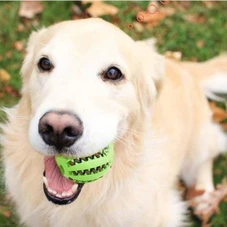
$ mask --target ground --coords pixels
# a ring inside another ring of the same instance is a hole
[[[164,5],[160,3],[157,6],[156,20],[151,19],[152,21],[148,23],[136,19],[137,13],[146,9],[150,2],[124,2],[116,1],[107,3],[116,6],[119,10],[116,15],[111,15],[101,16],[105,19],[117,25],[136,40],[148,38],[154,36],[157,40],[157,47],[159,52],[164,54],[167,51],[177,52],[182,55],[182,60],[202,61],[206,60],[223,52],[227,51],[227,47],[226,43],[227,37],[227,2],[169,2],[169,4]],[[3,73],[5,77],[0,81],[0,107],[5,106],[9,107],[13,105],[18,101],[21,82],[19,73],[23,57],[25,53],[24,49],[26,41],[31,31],[43,26],[47,26],[58,21],[66,20],[76,18],[71,9],[74,2],[44,2],[44,9],[43,13],[37,16],[32,20],[18,17],[18,10],[21,2],[0,2],[0,21],[1,25],[0,32],[0,69],[6,70],[10,76],[9,82],[7,76]],[[3,171],[0,164],[0,227],[6,227],[19,226],[16,215],[8,201],[2,177]],[[215,160],[214,171],[214,180],[216,184],[221,182],[223,178],[227,177],[227,156],[223,155]],[[211,218],[211,227],[223,227],[227,226],[227,199],[220,204],[220,211],[218,215]],[[193,227],[201,226],[200,222],[195,217],[191,217]],[[3,121],[4,114],[0,113],[1,121]]]

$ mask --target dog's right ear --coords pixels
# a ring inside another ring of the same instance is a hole
[[[32,32],[29,38],[27,45],[26,51],[27,53],[25,58],[23,62],[22,68],[21,69],[21,73],[24,85],[29,83],[27,83],[32,71],[33,64],[32,63],[34,60],[34,52],[36,45],[40,39],[40,38],[46,30],[45,28],[44,28],[40,30],[35,32]],[[23,89],[26,89],[24,86]]]
[[[143,68],[144,72],[148,75],[148,77],[152,78],[153,82],[154,82],[157,94],[159,94],[162,87],[163,80],[165,76],[165,59],[162,55],[158,54],[158,53],[155,47],[154,41],[150,42],[146,41],[137,41],[137,46],[139,49],[139,51],[138,51],[143,62]]]
[[[163,56],[159,55],[156,51],[154,46],[149,46],[143,41],[136,41],[136,47],[139,67],[137,67],[138,71],[137,72],[137,76],[134,77],[135,79],[134,83],[137,91],[137,97],[139,98],[140,108],[144,113],[150,113],[151,108],[153,104],[160,92],[162,87],[163,82],[165,75],[165,60]]]

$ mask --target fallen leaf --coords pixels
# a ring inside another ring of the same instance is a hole
[[[182,53],[179,51],[171,52],[173,51],[167,51],[165,54],[166,57],[169,58],[174,59],[179,61],[179,59],[180,61],[182,57]]]
[[[138,13],[136,17],[138,22],[151,23],[157,23],[162,19],[166,17],[168,15],[164,12],[162,12],[158,11],[152,14],[146,11],[142,11]]]
[[[214,174],[217,175],[221,175],[222,174],[222,170],[220,169],[216,169],[215,171],[214,169]]]
[[[6,206],[0,204],[0,215],[2,215],[6,217],[6,218],[10,218],[11,214],[11,213],[7,208]]]
[[[198,40],[196,44],[196,45],[198,48],[202,48],[204,45],[204,40]]]
[[[24,48],[24,44],[20,41],[15,41],[13,44],[13,48],[17,50],[18,51],[22,51]]]
[[[142,24],[138,22],[134,22],[132,27],[134,27],[136,31],[141,32],[145,31],[144,30],[144,28]]]
[[[227,196],[225,196],[223,200],[223,202],[227,202]]]
[[[185,200],[190,200],[191,203],[191,200],[197,196],[201,195],[206,191],[204,190],[198,190],[194,187],[190,187],[192,188],[187,188],[186,191],[185,196]]]
[[[225,199],[227,195],[227,184],[226,179],[223,179],[222,183],[216,186],[216,189],[212,192],[210,194],[210,199],[208,200],[209,204],[209,206],[203,209],[194,211],[194,214],[201,219],[202,223],[202,227],[204,227],[208,226],[208,223],[212,215],[217,214],[219,211],[219,205],[221,201],[223,201],[224,197]],[[196,203],[192,205],[192,207],[193,209],[193,206],[197,206],[199,202],[195,201],[193,202]]]
[[[193,56],[190,58],[190,61],[194,62],[198,62],[198,61],[197,57]]]
[[[4,82],[8,82],[10,80],[11,76],[6,70],[2,69],[0,69],[0,81]]]
[[[206,18],[204,16],[200,15],[192,14],[187,15],[183,16],[184,19],[189,22],[192,23],[198,24],[198,23],[202,24],[206,23]]]
[[[13,97],[19,97],[19,95],[18,91],[17,91],[10,86],[8,85],[4,87],[3,90],[4,92],[12,96]]]
[[[11,212],[9,210],[5,210],[7,211],[4,211],[3,215],[7,218],[10,218],[11,216]]]
[[[175,14],[176,10],[174,8],[170,7],[162,6],[163,7],[159,7],[159,11],[166,14],[166,16],[173,16],[171,15]]]
[[[5,86],[3,90],[7,93],[11,93],[13,90],[11,86],[7,85],[8,86]]]
[[[227,123],[223,123],[221,124],[220,124],[224,131],[227,131]]]
[[[213,112],[213,114],[212,118],[214,122],[219,123],[220,123],[227,118],[227,114],[225,110],[221,109],[223,108],[217,106],[215,102],[209,102],[210,107],[212,112]]]
[[[150,14],[154,14],[159,10],[158,7],[157,2],[156,4],[154,3],[150,3],[147,8],[147,12]]]
[[[42,3],[40,2],[42,1],[37,1],[29,0],[31,1],[22,0],[20,5],[19,14],[20,17],[24,17],[30,19],[34,18],[35,15],[43,12],[44,8]]]
[[[98,1],[92,2],[92,4],[88,9],[87,7],[86,12],[90,14],[93,17],[97,17],[105,15],[116,15],[118,12],[118,8],[112,5]]]
[[[95,0],[91,1],[93,0],[81,0],[81,2],[84,6],[85,5],[89,3],[91,3]]]
[[[132,24],[128,24],[127,28],[128,26],[128,29],[131,29],[129,30],[133,29],[134,25]]]
[[[82,15],[83,13],[83,12],[79,6],[75,4],[71,7],[71,9],[72,13],[77,15],[78,16]]]
[[[149,29],[154,27],[158,25],[160,21],[168,16],[170,16],[174,14],[175,13],[175,9],[170,7],[167,7],[163,5],[160,6],[157,2],[149,2],[151,3],[147,6],[147,10],[145,11],[139,11],[136,16],[137,21],[141,23],[143,22],[146,23],[146,28]]]
[[[191,6],[191,2],[189,1],[183,1],[182,0],[181,5],[184,9],[189,9]]]
[[[12,56],[12,52],[8,51],[7,51],[5,55],[7,58],[11,58]]]
[[[23,32],[25,30],[25,26],[24,25],[20,23],[19,25],[18,23],[17,30],[19,32]]]
[[[40,24],[39,20],[35,19],[31,21],[31,25],[34,27],[40,26],[38,25]]]
[[[215,2],[211,1],[203,1],[203,4],[209,9],[213,8],[215,4]]]

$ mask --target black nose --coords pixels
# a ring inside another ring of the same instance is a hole
[[[77,116],[67,112],[58,112],[52,111],[43,115],[39,122],[39,133],[46,144],[53,146],[59,151],[66,147],[69,147],[75,143],[75,141],[79,139],[83,133],[83,126],[82,122]]]

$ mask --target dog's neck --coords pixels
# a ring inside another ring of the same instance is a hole
[[[148,132],[147,126],[145,123],[149,122],[144,119],[149,117],[147,116],[143,116],[143,118],[138,117],[138,119],[143,119],[143,121],[136,121],[135,123],[135,116],[131,122],[129,118],[129,124],[128,128],[122,136],[118,139],[116,139],[114,146],[115,153],[115,157],[113,165],[113,170],[114,178],[123,182],[124,181],[131,178],[135,172],[135,168],[139,168],[142,163],[142,160],[144,155],[145,149],[145,139]]]

